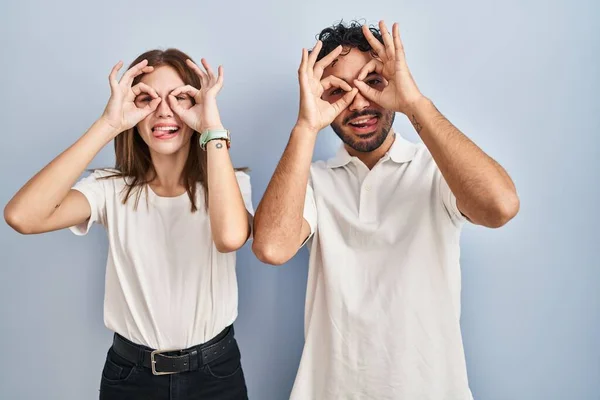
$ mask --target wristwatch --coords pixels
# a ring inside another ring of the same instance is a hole
[[[231,144],[230,133],[228,130],[222,129],[217,129],[213,130],[209,129],[202,132],[200,136],[200,145],[203,150],[206,150],[206,146],[208,142],[213,140],[220,139],[225,140],[228,148],[230,148]]]

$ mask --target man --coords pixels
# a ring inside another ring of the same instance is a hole
[[[312,53],[304,49],[299,74],[301,96],[299,116],[284,153],[256,213],[253,250],[261,261],[279,266],[289,260],[309,238],[310,254],[305,320],[305,346],[291,399],[344,399],[471,400],[460,329],[460,290],[459,235],[465,221],[489,227],[500,227],[515,216],[520,206],[515,186],[503,168],[454,127],[418,89],[407,66],[397,23],[391,35],[382,21],[379,30],[355,23],[324,29]],[[344,143],[337,155],[326,162],[311,163],[317,133],[329,124]],[[408,116],[424,144],[412,144],[393,132],[392,125],[396,111]]]

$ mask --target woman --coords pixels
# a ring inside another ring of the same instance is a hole
[[[252,208],[249,175],[233,169],[229,154],[229,132],[222,126],[215,98],[223,85],[222,67],[216,76],[206,61],[202,59],[203,71],[180,50],[150,51],[139,56],[118,82],[117,74],[123,63],[118,63],[110,73],[111,96],[102,115],[80,139],[26,183],[5,207],[5,219],[17,231],[27,234],[46,232],[69,227],[76,235],[85,235],[94,221],[106,227],[109,241],[104,310],[105,325],[115,333],[102,374],[100,399],[169,399],[175,391],[181,399],[246,399],[247,392],[232,324],[237,315],[237,286],[235,272],[235,252],[249,239]],[[75,184],[78,178],[99,151],[114,138],[117,168],[109,170],[98,170]]]

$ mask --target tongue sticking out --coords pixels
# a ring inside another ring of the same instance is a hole
[[[358,124],[356,123],[350,123],[351,126],[358,128],[365,128],[372,127],[377,124],[378,119],[375,117],[373,117],[368,120]]]
[[[174,137],[178,133],[179,129],[178,128],[176,129],[154,129],[153,132],[153,136],[158,139],[168,139]]]

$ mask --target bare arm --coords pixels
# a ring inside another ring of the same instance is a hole
[[[206,145],[207,157],[208,209],[211,226],[212,238],[218,250],[223,253],[235,251],[244,245],[250,234],[249,218],[225,141],[221,140],[212,140]],[[182,119],[189,126],[196,131],[201,133],[208,129],[220,130],[224,129],[220,117],[217,105],[216,97],[223,85],[223,69],[220,65],[216,76],[207,61],[202,59],[203,70],[190,60],[186,61],[199,77],[201,82],[201,88],[197,88],[187,85],[175,90],[170,94],[169,99],[172,108]],[[178,104],[176,98],[181,93],[186,93],[194,99],[194,106],[187,110]]]
[[[217,248],[221,252],[229,252],[237,250],[244,245],[250,234],[249,216],[245,206],[225,142],[221,140],[214,140],[207,143],[208,162],[209,212],[213,239]]]
[[[109,79],[111,86],[111,97],[103,114],[80,139],[52,161],[25,184],[10,201],[4,209],[4,216],[7,223],[17,231],[24,234],[42,233],[72,226],[85,222],[90,216],[91,211],[89,203],[82,193],[70,189],[97,153],[120,132],[134,125],[155,109],[160,100],[152,89],[141,83],[132,88],[131,84],[135,76],[152,71],[152,67],[148,67],[145,60],[126,72],[119,83],[116,79],[116,75],[123,63],[118,63],[111,72]],[[142,91],[150,94],[155,99],[144,108],[138,108],[133,104],[134,97]]]
[[[384,43],[380,43],[367,28],[363,26],[363,33],[378,55],[380,60],[374,59],[364,67],[355,83],[364,96],[386,108],[401,112],[409,118],[433,157],[444,178],[457,199],[457,207],[471,222],[489,227],[500,227],[514,217],[519,210],[519,201],[514,184],[504,169],[480,149],[445,118],[426,97],[421,94],[408,69],[397,23],[393,27],[393,35],[390,35],[382,20],[379,25]],[[381,92],[360,81],[372,71],[382,74],[389,83]]]
[[[300,127],[295,127],[291,134],[289,142],[261,201],[257,209],[254,220],[254,231],[253,250],[260,260],[271,264],[280,265],[286,262],[295,255],[300,246],[310,233],[311,229],[307,221],[303,218],[304,204],[309,173],[316,137],[314,131]]]
[[[310,55],[307,50],[303,50],[302,62],[298,71],[300,86],[300,109],[297,123],[291,134],[288,144],[255,214],[253,251],[261,261],[279,266],[294,256],[302,243],[310,235],[310,226],[303,216],[306,190],[314,147],[318,132],[333,121],[353,100],[359,90],[351,88],[346,82],[333,76],[322,79],[323,71],[342,51],[341,46],[316,63],[316,58],[323,44],[319,41]],[[346,95],[334,103],[329,103],[321,99],[323,91],[335,86],[347,91]]]
[[[519,201],[514,183],[504,169],[447,120],[428,99],[423,98],[411,107],[411,121],[432,155],[443,176],[447,182],[452,192],[456,196],[458,209],[473,223],[494,228],[502,226],[517,214],[519,207]]]
[[[90,216],[90,207],[87,200],[82,193],[70,189],[90,162],[111,138],[112,129],[99,120],[75,143],[51,162],[26,183],[16,194],[5,207],[4,214],[7,223],[21,234],[30,234],[41,233],[65,228],[85,222]]]

